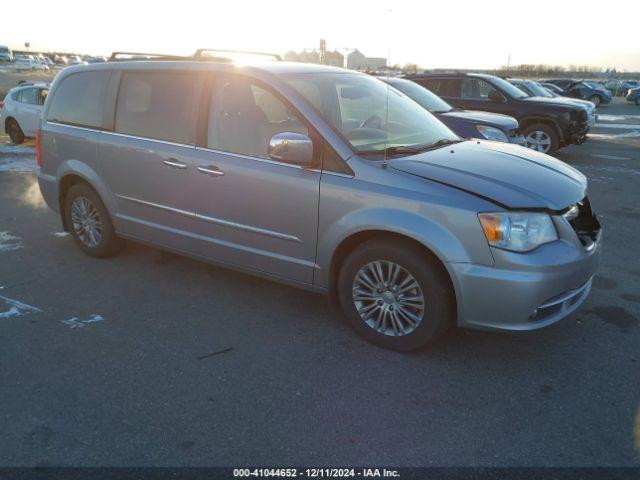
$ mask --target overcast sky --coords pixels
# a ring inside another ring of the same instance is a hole
[[[29,0],[29,10],[32,14],[13,22],[9,16],[3,19],[0,31],[0,43],[19,49],[28,41],[34,49],[77,51],[81,53],[107,54],[114,50],[130,50],[175,53],[189,53],[198,47],[259,50],[283,53],[288,50],[316,47],[320,38],[325,38],[330,49],[358,48],[367,55],[389,57],[391,64],[413,62],[423,67],[495,68],[505,64],[510,53],[512,63],[582,64],[640,71],[640,37],[638,33],[640,14],[640,0],[590,1],[570,2],[539,0],[523,2],[481,0],[415,1],[378,1],[323,0],[318,2],[292,1],[181,1],[112,0],[99,2],[62,0]]]

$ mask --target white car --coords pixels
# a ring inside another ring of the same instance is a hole
[[[49,84],[43,83],[23,83],[9,91],[4,100],[0,104],[0,124],[4,130],[10,137],[13,143],[18,144],[22,143],[26,137],[35,137],[39,124],[41,114],[45,99],[49,89]]]
[[[20,57],[15,60],[14,65],[16,70],[39,70],[48,71],[50,67],[32,56],[27,57]]]
[[[70,66],[73,65],[87,65],[88,63],[80,58],[78,55],[72,55],[68,57],[68,63]]]

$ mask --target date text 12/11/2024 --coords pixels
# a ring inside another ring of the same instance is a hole
[[[400,477],[399,471],[390,469],[368,468],[357,469],[349,468],[315,468],[299,469],[285,468],[281,469],[275,468],[260,468],[256,469],[233,469],[233,476],[237,478],[242,477],[283,477],[296,478],[300,477],[313,478],[353,478],[357,477],[368,478],[396,478]]]

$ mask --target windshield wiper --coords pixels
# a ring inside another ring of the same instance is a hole
[[[372,154],[392,156],[397,155],[414,155],[422,152],[439,148],[448,145],[461,142],[461,140],[442,139],[432,143],[413,145],[395,146],[391,146],[381,150],[371,150],[358,152],[362,155]]]

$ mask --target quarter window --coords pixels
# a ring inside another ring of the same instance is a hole
[[[56,90],[47,114],[47,120],[67,124],[95,128],[102,128],[103,105],[104,95],[110,74],[110,71],[93,71],[73,74],[65,78]]]
[[[202,87],[202,76],[179,72],[133,72],[123,74],[119,90],[115,123],[115,131],[119,133],[189,145],[195,144],[196,132],[196,123],[198,116],[198,105]]]
[[[221,79],[215,82],[210,110],[207,140],[208,147],[212,149],[257,157],[268,158],[268,146],[270,138],[277,133],[292,132],[308,135],[308,129],[282,101],[266,89],[243,78]]]

